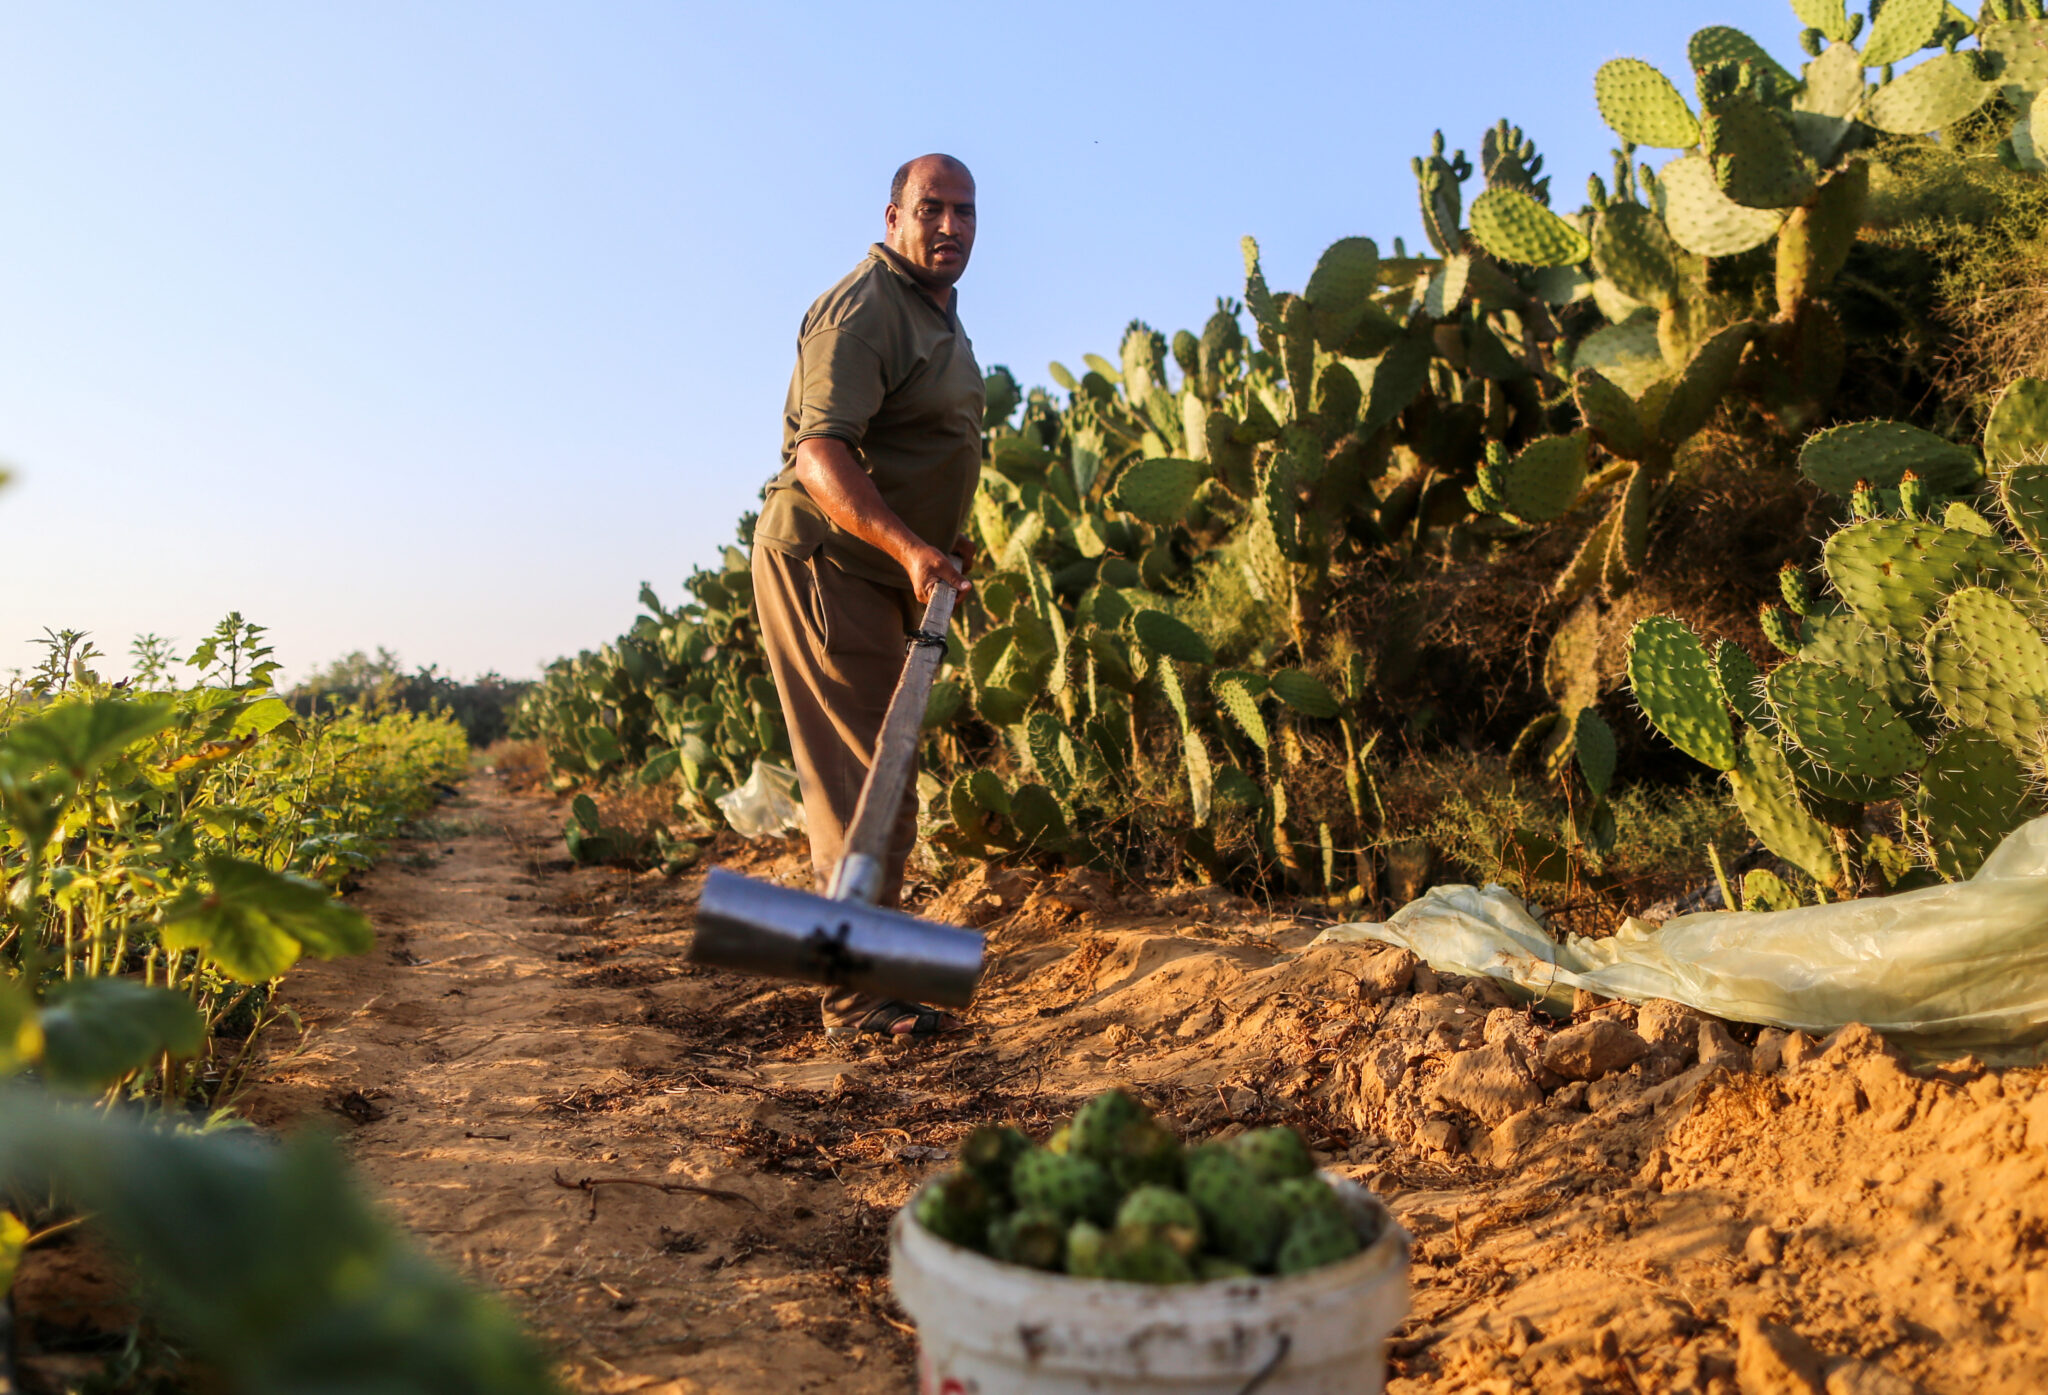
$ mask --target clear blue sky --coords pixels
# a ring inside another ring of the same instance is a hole
[[[1642,55],[1685,82],[1684,39],[1705,23],[1735,23],[1792,60],[1799,26],[1784,0],[1621,6],[1589,0],[1462,0],[1448,4],[1041,3],[1032,5],[522,3],[121,5],[0,2],[0,456],[18,476],[0,503],[0,671],[33,661],[25,641],[46,625],[86,628],[110,651],[147,629],[192,642],[230,607],[270,625],[289,673],[378,644],[449,671],[522,673],[625,628],[642,578],[672,599],[692,563],[711,557],[776,464],[780,410],[802,311],[877,238],[889,173],[906,156],[938,148],[963,156],[979,178],[981,229],[961,308],[980,360],[1044,383],[1047,360],[1113,350],[1128,319],[1199,328],[1218,294],[1241,294],[1238,237],[1259,236],[1274,287],[1300,287],[1321,248],[1345,234],[1419,241],[1410,161],[1438,127],[1467,149],[1503,114],[1538,139],[1565,208],[1613,144],[1592,104],[1592,72],[1609,56]]]

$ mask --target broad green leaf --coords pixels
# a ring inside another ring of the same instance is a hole
[[[105,698],[97,701],[60,703],[39,716],[15,726],[0,737],[0,764],[23,768],[54,766],[75,782],[83,780],[135,743],[165,728],[173,717],[168,703]]]
[[[162,933],[165,945],[173,949],[196,948],[231,978],[252,984],[280,977],[304,952],[322,958],[367,952],[375,940],[368,922],[360,913],[338,901],[319,883],[237,859],[214,856],[204,859],[203,869],[212,890],[189,889],[168,909]]]
[[[293,720],[295,715],[289,704],[279,697],[268,697],[252,703],[235,717],[229,732],[234,736],[261,735],[269,732]]]
[[[99,1090],[149,1063],[161,1051],[184,1057],[198,1052],[204,1038],[204,1023],[191,1001],[181,993],[124,979],[87,977],[53,987],[39,1021],[43,1039],[42,1072],[50,1083],[61,1088]]]
[[[9,1074],[35,1061],[43,1050],[43,1035],[33,998],[16,980],[0,980],[0,1075]]]
[[[1288,669],[1272,673],[1269,680],[1272,692],[1288,706],[1310,717],[1328,719],[1339,715],[1341,708],[1336,695],[1318,679],[1300,670]]]

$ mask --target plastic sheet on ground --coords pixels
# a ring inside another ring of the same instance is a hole
[[[1973,1053],[1994,1061],[2039,1059],[2048,1043],[2048,818],[2039,818],[2011,833],[1972,880],[1891,895],[1774,912],[1706,912],[1674,918],[1658,928],[1631,919],[1613,938],[1555,941],[1521,901],[1501,887],[1440,886],[1396,912],[1386,924],[1348,924],[1327,929],[1314,943],[1378,942],[1407,948],[1438,970],[1510,981],[1554,1007],[1567,1008],[1575,988],[1632,1001],[1671,999],[1725,1018],[1825,1034],[1855,1021],[1926,1054]]]
[[[748,779],[740,786],[715,801],[729,825],[743,836],[752,839],[784,836],[805,829],[804,809],[798,796],[798,778],[793,770],[757,758]]]

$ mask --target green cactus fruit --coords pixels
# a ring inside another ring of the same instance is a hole
[[[1800,150],[1784,117],[1753,97],[1739,96],[1719,99],[1709,105],[1703,123],[1703,151],[1711,162],[1719,189],[1737,204],[1757,209],[1791,209],[1800,206],[1815,192],[1817,171],[1812,161]]]
[[[1371,297],[1378,285],[1379,256],[1375,244],[1366,237],[1347,237],[1333,244],[1321,255],[1303,293],[1312,308],[1314,338],[1325,349],[1334,353],[1343,347],[1364,317]]]
[[[1269,676],[1270,690],[1290,708],[1312,718],[1329,719],[1337,717],[1341,710],[1338,698],[1322,681],[1299,669],[1282,669]]]
[[[1110,492],[1108,501],[1115,507],[1159,527],[1169,527],[1184,520],[1197,490],[1207,473],[1202,464],[1193,460],[1159,457],[1137,461],[1123,472]]]
[[[933,1234],[956,1245],[984,1251],[988,1248],[988,1228],[993,1215],[993,1200],[984,1182],[972,1172],[954,1169],[919,1191],[913,1214],[918,1223]]]
[[[1737,804],[1752,832],[1767,849],[1822,883],[1833,885],[1840,877],[1840,865],[1828,829],[1806,811],[1800,799],[1793,772],[1783,752],[1769,738],[1753,728],[1744,734],[1741,763],[1728,774]]]
[[[1785,219],[1775,210],[1750,208],[1732,201],[1721,189],[1713,165],[1701,154],[1688,154],[1666,164],[1656,181],[1656,206],[1674,240],[1682,247],[1700,256],[1727,257],[1749,251],[1771,240]]]
[[[1187,1194],[1199,1210],[1211,1248],[1225,1257],[1257,1270],[1269,1266],[1285,1235],[1287,1223],[1281,1204],[1244,1163],[1232,1153],[1209,1150],[1189,1155],[1187,1175]]]
[[[1849,497],[1860,480],[1879,488],[1896,488],[1909,470],[1933,488],[1949,492],[1965,487],[1979,472],[1973,451],[1918,428],[1898,422],[1875,421],[1847,424],[1819,432],[1808,438],[1799,453],[1799,470],[1811,483],[1839,497]]]
[[[1906,722],[1879,693],[1853,675],[1823,664],[1801,659],[1779,665],[1766,680],[1766,692],[1778,723],[1801,750],[1833,772],[1853,779],[1888,780],[1919,768],[1927,752]]]
[[[1739,30],[1725,26],[1712,26],[1696,32],[1688,42],[1688,57],[1695,73],[1706,73],[1724,64],[1735,65],[1749,64],[1756,73],[1765,76],[1784,91],[1796,86],[1792,75],[1781,66],[1751,37]]]
[[[1860,478],[1854,482],[1849,495],[1852,516],[1860,521],[1880,517],[1883,512],[1883,500],[1877,487],[1868,480]]]
[[[1120,1133],[1115,1150],[1107,1165],[1119,1188],[1127,1190],[1142,1186],[1179,1186],[1183,1176],[1183,1148],[1178,1135],[1155,1119],[1144,1117],[1126,1124]]]
[[[1060,1156],[1049,1149],[1029,1151],[1016,1160],[1011,1173],[1011,1190],[1020,1208],[1034,1208],[1056,1213],[1067,1221],[1086,1219],[1106,1226],[1114,1215],[1118,1191],[1107,1170],[1095,1161],[1069,1153]]]
[[[1078,1278],[1100,1278],[1107,1277],[1104,1271],[1109,1234],[1103,1228],[1087,1221],[1075,1221],[1066,1233],[1064,1251],[1065,1270],[1070,1276]]]
[[[2028,817],[2034,805],[2027,772],[2005,743],[1987,732],[1961,726],[1945,734],[1921,772],[1915,806],[1931,862],[1944,877],[1956,881],[1972,877],[2003,838]]]
[[[1811,616],[1822,613],[1823,609],[1815,596],[1805,571],[1798,563],[1787,561],[1778,572],[1780,592],[1787,607],[1798,616]]]
[[[1534,267],[1573,266],[1586,260],[1592,252],[1585,234],[1522,190],[1504,185],[1490,188],[1474,201],[1470,213],[1472,236],[1493,256],[1505,262]]]
[[[1138,611],[1132,618],[1133,629],[1140,643],[1152,652],[1164,657],[1207,666],[1215,662],[1213,651],[1205,640],[1183,622],[1162,610],[1147,610]]]
[[[1141,1232],[1143,1237],[1162,1240],[1183,1257],[1191,1257],[1202,1247],[1203,1233],[1200,1213],[1190,1199],[1180,1192],[1164,1186],[1146,1185],[1132,1190],[1119,1206],[1115,1218],[1116,1233]]]
[[[1862,105],[1861,120],[1879,130],[1898,135],[1921,135],[1947,128],[1977,112],[1997,89],[1998,85],[1979,76],[1975,54],[1958,52],[1934,56],[1872,92]]]
[[[1213,1255],[1204,1254],[1196,1257],[1194,1264],[1197,1281],[1202,1283],[1235,1281],[1256,1278],[1255,1271],[1245,1265]]]
[[[1585,425],[1610,453],[1622,459],[1640,461],[1646,450],[1646,436],[1634,400],[1624,391],[1592,368],[1582,367],[1572,376],[1574,397]]]
[[[1967,586],[2011,581],[2011,560],[2001,555],[1997,538],[1965,528],[1952,528],[1913,520],[1871,519],[1835,531],[1823,545],[1824,564],[1832,585],[1852,611],[1870,625],[1915,641],[1949,593]]]
[[[1734,770],[1738,759],[1733,727],[1715,689],[1712,667],[1700,639],[1679,620],[1658,615],[1638,622],[1631,632],[1627,664],[1630,685],[1640,705],[1658,731],[1693,758],[1719,771]]]
[[[983,1125],[973,1130],[959,1148],[960,1164],[975,1174],[996,1197],[1010,1196],[1010,1176],[1016,1160],[1032,1149],[1031,1140],[1016,1127]]]
[[[1595,222],[1591,245],[1594,270],[1629,298],[1660,309],[1670,302],[1679,290],[1678,250],[1660,220],[1646,208],[1632,202],[1615,202],[1606,207]]]
[[[2013,465],[2048,460],[2048,381],[2021,376],[2004,389],[1993,408],[1984,432],[1984,451],[1987,465],[1994,475]]]
[[[1841,270],[1858,237],[1869,191],[1869,167],[1863,160],[1853,160],[1823,183],[1812,202],[1792,212],[1779,234],[1776,269],[1778,306],[1782,314],[1791,315],[1812,295],[1829,285]]]
[[[988,1249],[993,1257],[1004,1262],[1057,1273],[1065,1267],[1068,1224],[1058,1213],[1042,1209],[1026,1208],[993,1220],[988,1227]]]
[[[1656,436],[1668,447],[1676,447],[1705,426],[1733,381],[1744,350],[1755,333],[1755,326],[1746,320],[1723,327],[1693,353],[1676,381],[1660,415]]]
[[[1362,1243],[1349,1217],[1340,1212],[1312,1211],[1295,1218],[1275,1258],[1274,1271],[1282,1277],[1304,1273],[1343,1261],[1357,1254],[1362,1248]]]
[[[1924,519],[1930,515],[1937,498],[1937,491],[1931,486],[1915,471],[1909,469],[1902,474],[1899,483],[1900,504],[1903,515],[1910,519]]]
[[[1617,766],[1618,752],[1613,731],[1595,709],[1589,706],[1580,709],[1574,721],[1573,742],[1574,755],[1588,787],[1597,798],[1605,798],[1611,787]]]
[[[1873,7],[1873,17],[1869,36],[1862,49],[1862,60],[1867,67],[1885,67],[1904,60],[1930,44],[1945,17],[1948,0],[1886,0],[1881,9]]]
[[[1227,1145],[1259,1181],[1270,1183],[1289,1178],[1309,1177],[1315,1173],[1315,1161],[1307,1145],[1298,1132],[1284,1125],[1247,1131],[1230,1140]]]
[[[1224,711],[1238,727],[1263,752],[1269,748],[1269,733],[1258,705],[1259,697],[1268,690],[1267,680],[1261,675],[1232,670],[1222,670],[1211,678],[1211,691]]]
[[[1733,641],[1721,640],[1714,650],[1712,670],[1716,693],[1749,725],[1765,727],[1772,725],[1768,705],[1761,688],[1762,676],[1749,654]]]
[[[1603,119],[1630,144],[1655,148],[1682,149],[1696,145],[1701,137],[1698,121],[1678,89],[1655,67],[1637,58],[1616,58],[1602,65],[1595,77],[1596,100]]]
[[[1965,587],[1949,596],[1938,621],[1927,632],[1924,649],[1929,686],[1944,710],[1957,723],[1989,732],[2023,760],[2039,762],[2048,732],[2048,644],[2020,608],[2001,594],[1983,587]]]
[[[1163,1285],[1195,1283],[1195,1273],[1188,1260],[1163,1239],[1120,1230],[1111,1234],[1103,1250],[1100,1277],[1123,1282]]]
[[[2007,520],[2038,556],[2048,557],[2048,458],[2015,464],[2007,468],[1998,485],[1999,500]]]
[[[1346,1215],[1344,1205],[1327,1182],[1316,1176],[1286,1178],[1273,1184],[1272,1193],[1279,1202],[1290,1225],[1302,1215],[1323,1211],[1343,1219]]]
[[[1106,1166],[1117,1154],[1124,1129],[1130,1124],[1151,1119],[1151,1112],[1135,1097],[1120,1089],[1111,1089],[1093,1096],[1077,1109],[1071,1121],[1070,1151],[1073,1155],[1090,1159]]]

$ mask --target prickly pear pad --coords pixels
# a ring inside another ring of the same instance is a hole
[[[960,1165],[922,1188],[911,1205],[909,1218],[937,1237],[1005,1263],[1083,1278],[1150,1284],[1184,1284],[1302,1273],[1349,1258],[1376,1240],[1322,1175],[1305,1140],[1290,1127],[1261,1128],[1189,1149],[1133,1095],[1114,1089],[1091,1098],[1041,1147],[1010,1126],[982,1126],[969,1135],[959,1150]]]

